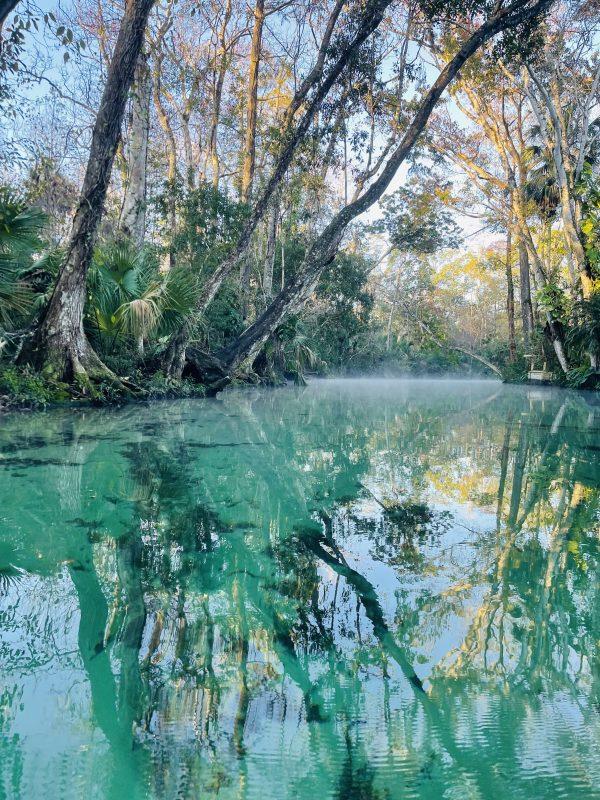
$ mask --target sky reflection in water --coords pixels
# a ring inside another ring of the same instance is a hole
[[[333,798],[600,798],[600,575],[598,570],[600,495],[600,408],[582,394],[509,387],[482,381],[325,381],[300,389],[232,392],[219,400],[173,402],[115,410],[57,411],[0,418],[0,798]]]

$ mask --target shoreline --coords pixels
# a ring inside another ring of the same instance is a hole
[[[5,414],[70,409],[76,410],[83,409],[118,408],[133,405],[149,405],[159,402],[193,399],[208,399],[216,397],[232,389],[254,388],[271,389],[298,386],[293,380],[283,380],[279,383],[240,381],[233,382],[215,392],[206,391],[211,388],[204,384],[185,382],[179,392],[174,385],[164,391],[152,392],[140,396],[84,397],[51,401],[10,401],[10,395],[6,394],[0,395],[0,420]],[[328,375],[308,376],[306,384],[319,381],[425,381],[447,382],[458,381],[486,382],[500,385],[526,388],[544,393],[559,390],[573,392],[586,398],[595,398],[600,404],[600,388],[574,388],[556,383],[529,381],[506,381],[491,377],[469,374],[449,374],[441,375],[406,374],[393,376],[382,374],[356,375]]]

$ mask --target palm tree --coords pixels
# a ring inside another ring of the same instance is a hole
[[[589,299],[580,301],[574,304],[571,326],[567,334],[567,343],[573,348],[579,350],[581,360],[585,359],[583,354],[587,353],[591,362],[591,367],[586,365],[572,371],[569,375],[569,383],[576,388],[595,388],[599,382],[599,378],[597,370],[600,363],[600,292],[594,292]]]
[[[150,336],[169,333],[193,308],[195,292],[195,280],[189,271],[175,269],[163,274],[159,272],[157,262],[147,250],[138,250],[128,241],[105,245],[96,251],[88,279],[88,310],[89,336],[108,337],[111,350],[119,337],[130,337],[136,343],[139,354],[144,353],[144,344]]]
[[[27,274],[33,263],[33,256],[43,248],[40,234],[45,222],[45,216],[41,210],[31,206],[9,189],[0,187],[0,326],[9,329],[30,312],[33,298],[33,293],[27,279]]]

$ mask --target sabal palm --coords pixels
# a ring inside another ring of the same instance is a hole
[[[90,315],[97,330],[103,334],[112,335],[113,339],[121,335],[132,337],[141,349],[144,340],[170,326],[169,322],[174,316],[179,318],[190,311],[194,300],[193,282],[190,276],[183,275],[180,269],[161,274],[147,252],[136,250],[128,241],[104,246],[97,251],[89,277],[88,285],[90,296]]]
[[[301,323],[297,319],[287,324],[283,324],[280,334],[284,346],[286,369],[296,374],[298,382],[303,382],[303,376],[305,371],[309,369],[313,369],[319,366],[323,363],[317,354],[310,345],[310,339],[306,334]]]
[[[528,198],[534,202],[542,216],[549,220],[553,218],[560,201],[560,196],[556,176],[556,170],[552,152],[547,148],[545,139],[538,125],[533,125],[528,132],[530,143],[525,152],[528,169],[527,181],[525,187]],[[594,120],[589,126],[585,156],[585,162],[594,168],[600,160],[600,141],[598,137],[598,131],[600,127],[600,120]],[[568,155],[571,163],[575,164],[578,155],[577,143],[571,143]]]
[[[42,248],[40,233],[45,221],[45,216],[41,210],[28,206],[26,202],[6,188],[0,190],[0,325],[9,329],[20,318],[27,314],[31,307],[33,294],[26,280],[26,273],[31,267],[34,254]]]

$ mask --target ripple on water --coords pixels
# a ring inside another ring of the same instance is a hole
[[[290,391],[232,393],[221,400],[161,404],[118,411],[62,412],[6,418],[0,428],[0,797],[122,800],[497,800],[596,799],[600,785],[600,718],[598,700],[600,470],[591,455],[600,447],[595,411],[575,394],[529,392],[482,382],[334,381]],[[426,694],[409,677],[416,674],[425,681]]]

